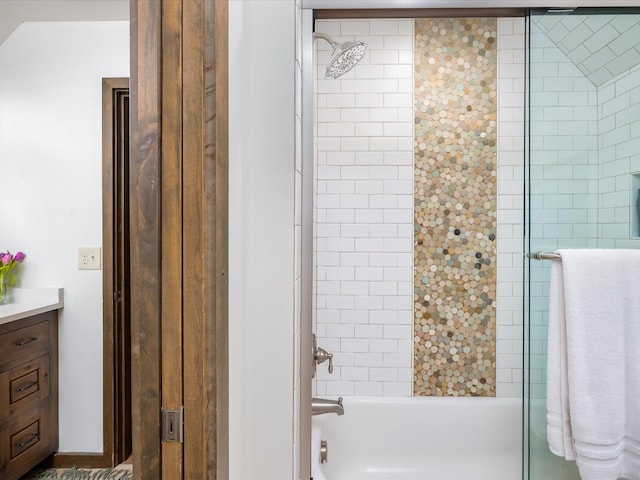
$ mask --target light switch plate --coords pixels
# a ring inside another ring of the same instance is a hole
[[[83,270],[101,270],[101,247],[80,247],[78,250],[78,269]]]

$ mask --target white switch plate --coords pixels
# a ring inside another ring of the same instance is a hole
[[[83,270],[101,270],[101,247],[80,247],[78,250],[78,269]]]

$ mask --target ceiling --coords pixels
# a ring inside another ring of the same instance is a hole
[[[32,21],[116,21],[129,19],[129,0],[0,0],[0,45],[6,40],[21,23]]]
[[[626,15],[546,15],[538,18],[536,24],[548,37],[591,82],[597,87],[626,71],[640,65],[640,15],[634,14]]]

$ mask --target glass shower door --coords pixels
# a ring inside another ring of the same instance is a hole
[[[640,185],[640,15],[637,9],[572,10],[535,12],[529,18],[530,47],[529,54],[528,154],[526,171],[528,224],[525,249],[530,252],[552,252],[559,248],[640,248],[640,225],[637,208]],[[524,478],[532,480],[580,480],[576,464],[550,453],[546,438],[546,382],[549,279],[551,260],[529,259],[526,271],[526,376],[525,397],[528,428],[528,447],[525,453]]]

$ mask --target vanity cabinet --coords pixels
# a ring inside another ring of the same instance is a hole
[[[57,312],[55,310],[0,324],[0,480],[16,480],[58,449],[57,328]]]

